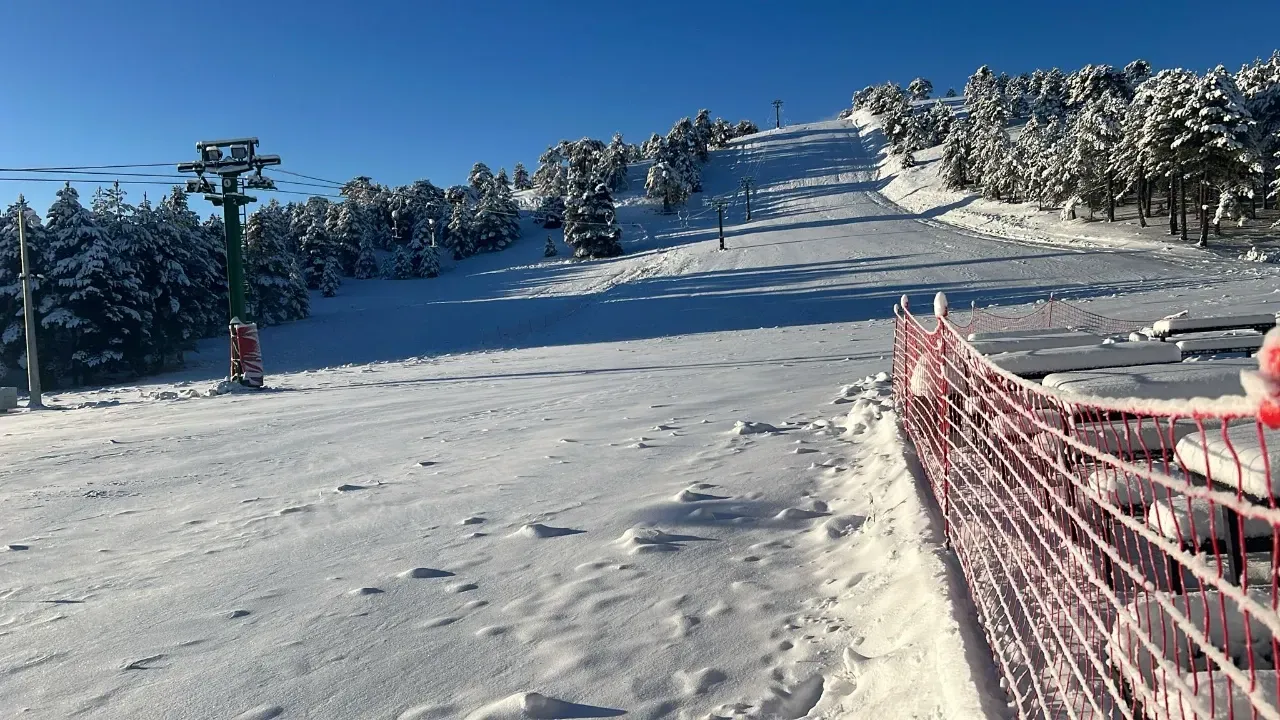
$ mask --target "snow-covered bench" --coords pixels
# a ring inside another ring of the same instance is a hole
[[[1264,336],[1256,333],[1244,334],[1228,333],[1215,337],[1177,340],[1176,345],[1184,357],[1226,353],[1254,353],[1262,347]]]
[[[980,353],[987,355],[1009,352],[1096,345],[1100,344],[1104,338],[1097,335],[1081,331],[1062,331],[1051,333],[1044,333],[1031,336],[1019,336],[971,341],[971,346]]]
[[[1114,367],[1080,371],[1053,373],[1043,378],[1042,385],[1073,395],[1109,398],[1174,399],[1197,397],[1217,398],[1226,395],[1238,395],[1242,392],[1240,370],[1257,369],[1257,360],[1235,358],[1222,360]]]
[[[1177,457],[1186,470],[1232,490],[1238,490],[1258,500],[1280,495],[1280,431],[1265,431],[1261,439],[1258,434],[1257,426],[1251,421],[1230,426],[1224,439],[1220,431],[1186,436],[1177,443]]]
[[[1126,366],[1180,362],[1181,354],[1176,346],[1164,343],[1140,342],[1118,342],[1107,344],[1010,352],[988,356],[991,363],[1016,375],[1028,378],[1038,378],[1054,373]]]
[[[1155,322],[1151,327],[1152,337],[1163,339],[1182,333],[1247,329],[1265,332],[1277,326],[1277,319],[1274,313],[1249,314],[1195,318],[1185,317],[1166,319]]]
[[[1229,679],[1223,667],[1211,667],[1205,648],[1211,647],[1227,657],[1247,681],[1252,665],[1258,696],[1274,706],[1276,699],[1276,675],[1271,657],[1273,632],[1256,615],[1250,614],[1248,622],[1239,604],[1215,591],[1185,595],[1146,593],[1128,604],[1120,611],[1106,645],[1107,659],[1125,687],[1143,707],[1147,718],[1254,718],[1246,687]],[[1268,588],[1248,591],[1248,597],[1264,607],[1272,607]],[[1186,625],[1176,620],[1166,607],[1171,606],[1190,621]],[[1181,680],[1187,689],[1183,691],[1175,679]]]
[[[5,412],[8,410],[17,408],[17,392],[16,388],[10,387],[0,387],[0,413]]]

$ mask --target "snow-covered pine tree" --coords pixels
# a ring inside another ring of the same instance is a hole
[[[391,278],[399,280],[411,279],[415,276],[412,254],[406,246],[402,245],[398,245],[394,251],[391,269]]]
[[[1172,144],[1185,170],[1196,180],[1199,193],[1197,205],[1200,209],[1200,246],[1207,246],[1209,225],[1207,192],[1210,186],[1224,187],[1245,182],[1259,169],[1257,161],[1245,143],[1248,130],[1253,121],[1232,76],[1221,65],[1196,80],[1189,95],[1174,113],[1181,126]]]
[[[174,186],[169,194],[162,199],[159,213],[161,222],[171,227],[171,238],[180,247],[173,251],[181,260],[186,277],[190,283],[179,297],[184,341],[178,349],[178,364],[182,365],[182,353],[193,348],[197,339],[226,331],[225,300],[227,295],[225,269],[225,242],[213,242],[206,233],[198,215],[189,208],[189,197],[182,186]]]
[[[672,128],[664,139],[657,160],[664,162],[677,173],[681,181],[685,183],[690,194],[702,192],[700,168],[696,158],[692,136],[693,129],[691,121],[687,118],[681,118]]]
[[[1071,74],[1067,80],[1067,108],[1079,112],[1087,105],[1104,96],[1111,96],[1125,100],[1128,92],[1128,81],[1123,73],[1115,70],[1112,66],[1103,64],[1098,65],[1090,64]]]
[[[479,194],[483,192],[495,179],[492,172],[486,164],[482,162],[476,162],[473,166],[468,176],[468,185]]]
[[[544,247],[544,257],[554,257],[558,255],[558,250],[550,234],[546,239],[546,243]]]
[[[662,138],[659,134],[655,132],[645,141],[641,145],[641,149],[644,159],[655,159],[661,147],[662,142]]]
[[[599,181],[605,183],[613,193],[624,190],[628,187],[627,179],[629,150],[620,133],[615,133],[609,145],[604,152],[600,160],[598,172]]]
[[[972,149],[969,142],[970,122],[968,118],[958,118],[953,121],[951,131],[944,140],[939,172],[945,188],[952,190],[964,190],[972,181],[970,167]]]
[[[360,205],[359,201],[349,198],[344,202],[331,204],[326,212],[325,230],[332,244],[332,250],[338,259],[341,273],[348,276],[354,274],[357,261],[363,251],[363,247],[367,244],[372,252],[374,240],[371,224],[366,217],[365,208]]]
[[[437,248],[432,246],[431,230],[426,218],[414,225],[410,247],[411,255],[411,263],[416,277],[425,278],[433,278],[438,276],[440,271]]]
[[[933,91],[933,86],[930,81],[922,77],[917,77],[908,84],[907,89],[911,100],[918,101],[928,100]]]
[[[949,106],[945,102],[937,101],[928,110],[928,125],[930,132],[928,147],[935,146],[945,141],[949,137],[954,119],[954,114]]]
[[[1067,94],[1067,79],[1060,69],[1055,67],[1047,71],[1037,70],[1032,74],[1032,86],[1033,94],[1030,100],[1030,112],[1044,122],[1052,118],[1061,116],[1066,112]]]
[[[893,82],[888,82],[874,88],[865,106],[873,115],[882,115],[893,107],[901,103],[906,94],[898,84]]]
[[[694,120],[691,134],[693,143],[694,154],[701,163],[706,163],[709,159],[709,153],[712,137],[712,125],[708,109],[699,110]]]
[[[1008,133],[1001,125],[980,125],[975,140],[975,151],[972,169],[977,171],[977,180],[982,186],[984,196],[991,199],[1008,200],[1008,192],[1011,187],[1016,187],[1016,180],[1009,175],[1017,169],[1010,161],[1012,146]]]
[[[957,97],[957,91],[953,88],[949,88],[944,95],[945,98],[952,98]]]
[[[362,240],[353,269],[353,274],[356,279],[372,279],[378,277],[380,269],[371,238],[366,235]]]
[[[146,285],[144,274],[149,261],[143,254],[153,241],[143,235],[153,231],[138,224],[135,217],[136,209],[127,203],[125,192],[116,181],[109,189],[99,188],[94,196],[92,210],[98,223],[108,235],[111,248],[119,263],[118,269],[127,275],[123,280],[123,285],[136,287],[138,292],[122,299],[132,310],[126,314],[125,344],[120,350],[124,355],[124,361],[137,376],[148,371],[148,357],[152,347],[151,326],[154,321],[154,296]]]
[[[502,167],[494,178],[496,182],[504,186],[510,191],[512,184],[505,167]]]
[[[573,248],[575,257],[582,258],[600,258],[616,256],[622,254],[621,240],[622,232],[616,221],[616,212],[611,195],[603,184],[598,184],[594,189],[581,195],[571,195],[566,200],[565,225],[564,236],[566,244]]]
[[[1275,172],[1277,155],[1280,151],[1280,51],[1276,51],[1268,61],[1255,60],[1252,64],[1243,66],[1234,78],[1244,100],[1245,106],[1255,122],[1245,132],[1245,144],[1259,161],[1259,177],[1250,185],[1257,185],[1250,194],[1252,212],[1256,213],[1257,196],[1262,195],[1264,210],[1269,206],[1268,192],[1272,177]]]
[[[324,261],[322,277],[319,288],[320,292],[323,297],[334,297],[337,293],[338,289],[341,284],[341,272],[340,267],[341,263],[336,254],[332,254]]]
[[[297,260],[287,246],[289,220],[288,211],[273,198],[269,203],[249,215],[244,232],[244,263],[251,320],[263,326],[278,324],[308,317],[310,310],[310,299],[306,284],[298,267]]]
[[[1061,117],[1053,117],[1045,127],[1044,135],[1046,149],[1042,156],[1040,167],[1041,174],[1039,180],[1042,206],[1055,206],[1076,198],[1070,208],[1064,208],[1064,212],[1071,219],[1075,218],[1074,204],[1079,199],[1073,194],[1079,185],[1072,158],[1076,145],[1072,127]]]
[[[513,169],[513,184],[515,190],[527,190],[533,187],[529,174],[522,162],[517,162]]]
[[[51,366],[58,382],[80,385],[109,374],[128,372],[124,351],[128,344],[127,329],[142,320],[129,303],[141,291],[137,277],[116,251],[111,240],[91,212],[80,204],[78,194],[69,183],[56,194],[58,198],[50,209],[47,224],[49,260],[41,306],[41,326],[49,335],[46,341],[54,356],[41,366]]]
[[[549,147],[539,158],[539,166],[535,172],[532,181],[536,194],[540,197],[563,197],[566,191],[565,182],[565,169],[563,165],[565,158],[559,146]]]
[[[509,189],[499,183],[490,181],[477,204],[471,225],[476,249],[480,252],[498,251],[510,246],[518,238],[518,210],[511,198]]]
[[[1019,193],[1024,201],[1034,201],[1041,204],[1039,208],[1043,209],[1041,176],[1042,178],[1042,165],[1046,151],[1045,135],[1041,123],[1033,116],[1024,125],[1014,145],[1014,151],[1020,159],[1022,165],[1019,181]]]
[[[300,263],[302,274],[309,289],[318,289],[323,277],[325,264],[329,256],[336,254],[332,241],[327,232],[324,215],[319,217],[309,213],[305,217],[307,224],[299,241]],[[327,203],[324,208],[326,216],[328,212]]]
[[[7,371],[26,367],[26,348],[20,276],[22,271],[19,249],[18,224],[18,206],[15,202],[0,218],[0,379],[4,378]],[[38,214],[28,206],[26,210],[25,235],[28,246],[28,257],[33,275],[42,276],[48,271],[45,262],[47,242],[42,222]],[[38,333],[38,351],[42,359],[41,366],[46,367],[50,353],[45,339]],[[32,293],[37,303],[42,296],[41,282],[38,278],[32,280]]]
[[[734,136],[734,130],[733,126],[722,118],[717,117],[712,124],[711,137],[711,148],[724,148]]]
[[[205,243],[207,255],[212,258],[210,284],[209,289],[212,305],[204,309],[208,324],[207,337],[223,336],[228,330],[227,324],[229,307],[227,307],[228,291],[225,223],[220,213],[211,213],[200,226],[200,235]],[[219,303],[225,307],[219,308]]]
[[[749,120],[741,120],[734,126],[734,138],[738,138],[748,136],[760,132],[759,127],[753,122]]]
[[[1123,69],[1122,73],[1125,79],[1129,89],[1127,97],[1132,98],[1136,88],[1152,76],[1152,67],[1148,61],[1140,59],[1129,62]]]
[[[601,141],[583,137],[580,141],[568,145],[566,155],[568,162],[566,177],[566,197],[580,196],[588,191],[601,181],[601,163],[607,147]]]
[[[468,206],[464,196],[453,202],[451,215],[445,233],[446,246],[451,250],[455,260],[460,260],[475,254],[476,250],[474,231],[471,220],[472,216],[471,210]]]
[[[1088,95],[1074,121],[1076,145],[1073,163],[1077,173],[1078,186],[1075,193],[1087,203],[1091,212],[1106,206],[1108,221],[1113,222],[1115,217],[1116,177],[1113,161],[1123,139],[1122,127],[1126,107],[1121,96],[1105,91]]]

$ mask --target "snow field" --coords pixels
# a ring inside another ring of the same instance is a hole
[[[562,716],[710,717],[989,716],[1005,704],[917,484],[886,400],[891,306],[905,291],[922,300],[944,290],[959,310],[972,299],[1017,305],[1059,292],[1100,296],[1092,310],[1161,318],[1173,303],[1262,306],[1274,300],[1274,275],[1240,273],[1206,261],[1084,250],[1060,251],[958,234],[901,213],[875,196],[875,163],[847,123],[832,121],[760,133],[718,153],[703,175],[708,194],[728,194],[748,172],[758,183],[751,224],[730,210],[728,251],[716,251],[714,217],[692,207],[679,216],[661,218],[639,203],[619,207],[626,256],[593,264],[541,259],[542,233],[529,234],[509,250],[463,261],[434,281],[348,281],[337,298],[316,301],[312,320],[265,329],[263,339],[270,393],[217,393],[225,344],[210,343],[208,365],[144,385],[53,395],[47,401],[75,410],[3,417],[0,504],[0,552],[0,713],[42,717],[295,717],[490,718]]]

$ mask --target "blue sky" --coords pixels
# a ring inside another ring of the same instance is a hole
[[[784,99],[784,122],[829,118],[848,104],[852,91],[873,82],[929,77],[941,94],[983,63],[1011,73],[1057,65],[1069,70],[1089,62],[1123,63],[1141,56],[1157,67],[1181,66],[1202,70],[1221,62],[1231,68],[1280,46],[1280,2],[1247,2],[1207,29],[1203,3],[1088,0],[1070,3],[975,2],[756,1],[702,3],[473,0],[463,2],[290,0],[216,4],[178,1],[8,0],[3,56],[9,81],[0,108],[0,167],[166,162],[192,159],[196,139],[257,134],[263,152],[281,154],[286,169],[339,181],[361,173],[391,185],[425,177],[442,186],[463,181],[473,161],[509,168],[519,159],[532,169],[541,150],[561,138],[624,136],[636,142],[705,106],[715,115],[772,124],[771,99]],[[0,182],[0,200],[6,206],[21,190],[43,211],[56,188],[47,184]],[[131,199],[164,189],[132,186]]]

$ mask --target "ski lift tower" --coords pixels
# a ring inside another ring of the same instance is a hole
[[[195,173],[196,177],[187,181],[186,188],[189,193],[203,193],[206,200],[223,208],[229,294],[229,326],[231,334],[231,378],[249,387],[261,387],[263,382],[261,358],[256,325],[250,322],[245,303],[245,281],[242,253],[242,232],[239,209],[257,199],[241,192],[240,176],[248,174],[243,183],[243,188],[271,190],[275,188],[274,180],[262,175],[263,168],[281,164],[279,155],[257,155],[258,137],[196,142],[199,160],[191,163],[182,163],[177,166],[178,172]],[[218,176],[220,180],[217,187],[206,177],[206,173]]]

